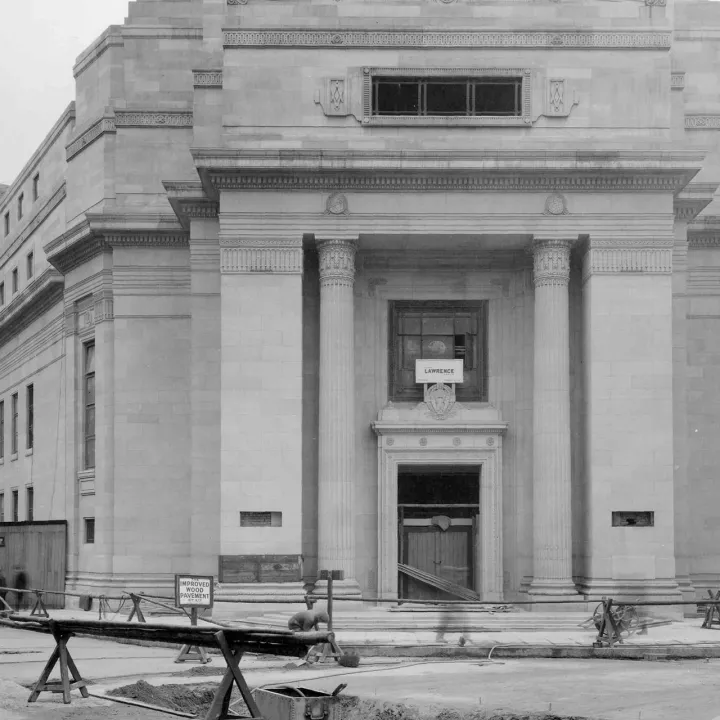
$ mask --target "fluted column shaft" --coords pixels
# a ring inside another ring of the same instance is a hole
[[[344,239],[318,239],[317,243],[320,273],[320,358],[319,439],[318,566],[320,570],[344,570],[346,586],[355,586],[355,531],[354,480],[355,465],[354,308],[353,290],[355,274],[356,241]]]
[[[535,298],[533,446],[533,500],[534,576],[531,588],[532,594],[574,594],[575,590],[572,579],[570,442],[569,309],[568,283],[571,241],[563,239],[535,240],[533,247]]]

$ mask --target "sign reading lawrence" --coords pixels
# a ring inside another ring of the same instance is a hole
[[[416,360],[416,383],[443,383],[450,384],[463,382],[463,360]]]
[[[177,607],[190,607],[211,608],[213,605],[213,576],[206,576],[175,575],[176,601]]]

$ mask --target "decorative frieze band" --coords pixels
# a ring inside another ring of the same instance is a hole
[[[566,239],[540,239],[534,241],[532,246],[533,256],[533,279],[535,287],[548,285],[565,286],[569,283],[570,263],[570,252],[573,241]]]
[[[222,88],[223,80],[223,71],[221,70],[193,70],[193,84],[195,88]]]
[[[670,242],[654,247],[649,246],[605,247],[590,246],[583,259],[583,265],[582,278],[584,283],[592,275],[601,274],[637,273],[650,274],[672,274],[673,244],[671,240]]]
[[[316,173],[260,174],[240,172],[236,174],[217,173],[211,175],[215,188],[225,190],[309,190],[329,192],[339,191],[410,192],[571,192],[673,192],[686,184],[687,180],[684,174],[610,174],[576,175],[569,173],[565,175],[519,174],[478,174],[473,176],[457,174],[372,174],[364,173],[352,174]]]
[[[353,286],[355,278],[355,257],[357,249],[357,241],[350,239],[331,239],[318,239],[317,243],[319,262],[320,285],[338,285]]]
[[[185,128],[193,126],[193,115],[192,111],[155,111],[151,110],[137,111],[129,111],[115,110],[115,127],[154,127]]]
[[[709,114],[705,115],[685,115],[685,129],[720,129],[720,114]]]
[[[86,148],[103,135],[109,133],[116,133],[116,125],[115,118],[111,116],[103,116],[84,132],[76,139],[66,146],[66,158],[68,161]]]
[[[386,30],[382,31],[348,30],[246,30],[228,29],[223,31],[225,48],[244,47],[288,47],[409,48],[446,48],[450,47],[471,48],[487,47],[548,48],[558,47],[584,49],[669,49],[671,40],[670,32],[585,32],[581,31],[557,32],[529,31],[525,32],[507,31],[424,31]]]
[[[225,239],[221,240],[221,273],[226,274],[249,274],[258,273],[281,274],[298,274],[303,272],[303,258],[302,237],[297,238],[263,239],[242,241]]]

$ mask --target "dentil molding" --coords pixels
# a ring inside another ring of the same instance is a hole
[[[319,30],[315,31],[295,30],[252,30],[224,29],[224,48],[251,47],[303,47],[364,48],[443,48],[454,47],[475,49],[480,48],[552,48],[557,47],[583,49],[670,49],[671,34],[667,32],[611,32],[607,31],[591,32],[575,31],[563,32],[541,31],[441,31],[419,30],[415,31],[393,30]]]

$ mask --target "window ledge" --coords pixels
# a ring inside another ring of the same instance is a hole
[[[78,471],[77,476],[78,481],[93,479],[95,478],[95,468],[87,470]]]
[[[14,453],[12,453],[10,458],[12,462],[13,461],[16,461],[18,458],[18,453],[16,452]]]
[[[25,450],[25,456],[32,456],[33,454],[33,448],[29,448]]]

